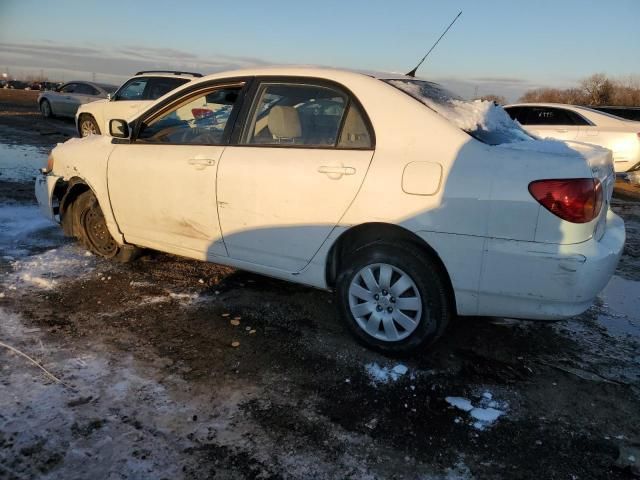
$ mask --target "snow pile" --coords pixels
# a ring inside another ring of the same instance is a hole
[[[50,250],[43,253],[12,262],[13,273],[9,274],[6,282],[11,290],[23,286],[40,288],[49,290],[57,286],[59,280],[78,276],[93,269],[95,265],[95,258],[88,252],[75,245],[69,245]]]
[[[486,132],[499,133],[501,137],[507,138],[511,141],[524,141],[532,139],[521,127],[517,122],[513,120],[503,108],[490,101],[479,100],[471,101],[466,101],[446,94],[446,91],[435,88],[429,88],[430,84],[426,82],[410,82],[395,80],[390,83],[418,100],[447,119],[459,128],[467,132],[473,133]]]
[[[0,208],[0,248],[4,258],[27,255],[35,248],[43,248],[57,246],[62,239],[62,235],[57,226],[44,217],[36,206],[26,205],[2,204]]]
[[[397,381],[402,376],[408,372],[408,367],[402,364],[398,364],[392,368],[382,367],[375,362],[365,365],[365,369],[374,384],[385,384],[391,381]]]
[[[499,402],[495,400],[490,392],[484,392],[480,398],[476,403],[476,407],[469,399],[462,397],[457,397],[449,396],[444,399],[448,404],[467,413],[470,418],[471,425],[478,430],[483,430],[496,422],[498,418],[505,414],[508,407],[507,402]]]

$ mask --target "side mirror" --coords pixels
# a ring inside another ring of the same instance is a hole
[[[107,100],[110,101],[112,100],[112,95],[111,93],[107,93]]]
[[[117,119],[111,119],[109,123],[109,132],[111,136],[115,138],[126,139],[130,137],[129,125],[125,120]]]

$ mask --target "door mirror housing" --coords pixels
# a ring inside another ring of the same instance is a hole
[[[107,93],[107,100],[110,101],[112,100],[112,95],[111,93]]]
[[[111,119],[109,123],[109,132],[111,136],[115,138],[126,139],[130,138],[130,131],[128,123],[124,120],[120,119]]]

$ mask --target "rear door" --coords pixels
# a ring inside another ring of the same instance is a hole
[[[361,185],[374,153],[374,136],[366,116],[358,102],[340,86],[311,80],[263,79],[256,86],[252,104],[243,116],[244,121],[238,130],[238,142],[225,150],[219,166],[217,184],[220,223],[226,247],[231,258],[289,272],[298,272],[308,264],[349,206]]]

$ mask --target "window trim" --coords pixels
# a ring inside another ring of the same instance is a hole
[[[132,134],[130,140],[112,139],[112,143],[123,143],[135,145],[161,145],[172,146],[203,147],[212,146],[219,147],[228,145],[240,111],[244,103],[244,97],[247,86],[249,82],[245,79],[230,79],[226,81],[218,80],[214,82],[203,84],[199,84],[187,91],[183,91],[173,95],[163,103],[148,111],[133,121],[131,130]],[[164,143],[166,142],[158,143],[147,142],[138,139],[141,129],[147,122],[151,122],[169,111],[177,105],[187,100],[217,89],[231,86],[240,87],[240,91],[238,95],[238,108],[233,108],[224,130],[221,143],[212,144]]]
[[[233,146],[253,148],[284,148],[295,149],[363,151],[374,151],[376,147],[376,140],[375,131],[368,114],[359,100],[350,89],[338,82],[324,78],[300,76],[257,76],[247,92],[244,104],[239,114],[229,145]],[[323,145],[314,146],[310,145],[275,144],[248,144],[240,143],[247,125],[255,103],[259,100],[258,95],[261,86],[266,83],[278,83],[304,85],[316,86],[335,89],[347,97],[345,108],[337,134],[336,144],[331,146]],[[338,146],[348,110],[353,102],[360,112],[371,141],[369,147],[350,147]]]

